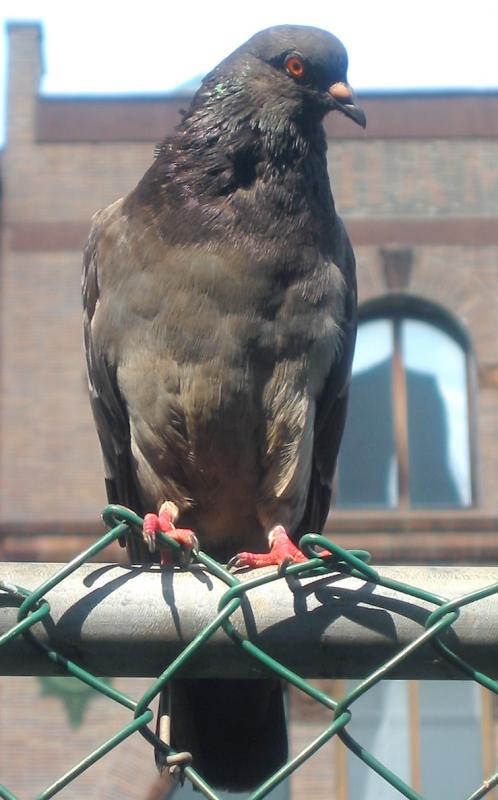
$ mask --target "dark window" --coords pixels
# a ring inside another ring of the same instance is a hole
[[[359,327],[353,371],[348,418],[339,460],[336,504],[340,506],[393,508],[407,506],[416,508],[465,507],[471,505],[471,494],[467,361],[466,349],[448,329],[422,318],[391,315],[363,321]]]

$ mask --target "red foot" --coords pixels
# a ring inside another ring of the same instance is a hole
[[[277,525],[269,532],[268,537],[270,547],[270,551],[266,553],[257,553],[241,552],[231,559],[228,565],[230,569],[243,567],[258,568],[271,565],[280,566],[285,563],[289,562],[294,563],[303,562],[308,559],[304,554],[290,539],[283,526]]]
[[[144,516],[143,535],[145,541],[150,551],[153,552],[157,549],[156,533],[161,532],[166,533],[169,537],[177,541],[182,546],[182,557],[179,561],[189,563],[192,552],[198,550],[198,541],[193,531],[186,529],[176,529],[173,523],[171,513],[167,511],[161,511],[159,515],[153,513],[149,513]],[[169,547],[161,545],[159,552],[161,565],[170,565],[174,563],[172,551]]]

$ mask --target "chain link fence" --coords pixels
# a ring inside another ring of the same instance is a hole
[[[330,712],[330,723],[311,743],[266,781],[251,793],[250,800],[260,800],[335,736],[354,754],[399,792],[400,797],[419,800],[424,798],[350,735],[348,726],[354,711],[354,703],[380,681],[387,678],[418,651],[430,643],[440,659],[458,671],[460,677],[472,680],[498,695],[498,683],[488,675],[472,666],[449,646],[447,634],[463,607],[498,593],[498,582],[449,601],[434,593],[380,574],[369,563],[369,554],[364,551],[346,551],[323,536],[307,533],[299,544],[309,560],[242,581],[233,573],[201,551],[193,556],[207,573],[223,582],[227,588],[219,603],[217,614],[165,669],[137,701],[116,690],[35,634],[34,626],[50,617],[51,607],[46,595],[76,570],[126,533],[140,535],[143,519],[121,506],[108,506],[102,515],[109,530],[98,541],[34,590],[28,590],[7,580],[0,580],[2,599],[18,609],[17,622],[0,637],[0,647],[19,637],[23,637],[64,674],[77,678],[109,699],[124,706],[130,713],[130,722],[39,794],[34,800],[47,800],[59,793],[82,773],[137,731],[154,747],[160,747],[174,762],[175,750],[159,740],[149,726],[154,716],[149,705],[168,682],[221,630],[251,659],[261,667],[288,682]],[[243,603],[250,603],[252,589],[277,581],[333,574],[338,573],[395,591],[408,598],[430,604],[433,612],[426,614],[418,636],[370,673],[342,697],[332,697],[297,674],[237,630],[230,619]],[[219,800],[219,796],[195,769],[195,764],[184,768],[184,776],[208,799]],[[498,783],[498,772],[486,779],[466,800],[478,800],[488,795]],[[180,544],[163,534],[158,534],[161,544],[168,546],[180,556]],[[0,797],[6,800],[20,800],[7,787],[0,784]]]

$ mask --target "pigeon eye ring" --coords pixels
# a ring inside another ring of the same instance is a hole
[[[291,54],[285,58],[285,67],[289,75],[295,78],[299,78],[303,77],[305,70],[304,63],[301,57],[295,54]]]

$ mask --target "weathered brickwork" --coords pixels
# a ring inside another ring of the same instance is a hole
[[[44,101],[38,95],[42,59],[39,28],[18,24],[9,28],[8,139],[1,159],[2,209],[1,223],[0,402],[0,558],[66,559],[82,548],[83,532],[94,535],[99,531],[98,514],[105,501],[100,454],[88,404],[82,342],[80,289],[81,251],[92,213],[131,189],[151,161],[155,142],[172,127],[176,113],[172,101],[164,102],[165,131],[160,130],[161,110],[152,103],[72,100]],[[338,513],[332,521],[337,539],[346,546],[372,546],[376,560],[402,557],[441,561],[458,558],[458,552],[476,561],[498,557],[498,107],[496,96],[383,96],[364,98],[371,124],[364,135],[345,119],[327,121],[330,132],[329,163],[337,205],[350,230],[357,255],[361,304],[394,293],[429,301],[452,315],[466,334],[470,348],[476,507],[459,515],[399,514],[375,519],[374,515]],[[116,705],[100,699],[89,706],[86,723],[74,736],[59,699],[42,695],[37,679],[3,679],[0,683],[2,781],[20,796],[30,798],[118,728],[126,716]],[[162,798],[150,752],[137,734],[64,791],[67,798]],[[344,797],[344,763],[337,765],[335,745],[325,749],[292,780],[292,797]],[[293,752],[298,750],[323,728],[323,717],[307,716],[295,695],[291,703]],[[410,267],[402,281],[389,288],[382,248],[409,250]],[[145,681],[117,681],[115,685],[136,698],[145,689]],[[63,540],[50,536],[51,531],[68,531]],[[400,546],[408,540],[415,543],[410,550]],[[117,548],[107,558],[120,557]]]
[[[10,26],[8,139],[2,158],[2,242],[1,373],[2,382],[0,524],[67,522],[93,524],[104,499],[100,455],[86,398],[81,329],[80,280],[81,250],[93,213],[132,188],[152,159],[155,140],[144,141],[136,126],[128,129],[135,140],[123,140],[127,101],[120,101],[114,128],[112,115],[102,116],[105,102],[58,100],[55,107],[38,96],[41,69],[40,34],[35,25]],[[498,469],[496,381],[490,380],[498,364],[498,304],[493,301],[498,291],[498,141],[490,108],[493,97],[426,98],[415,99],[401,95],[396,98],[367,98],[376,133],[349,137],[343,120],[330,122],[329,164],[337,205],[351,233],[358,259],[360,303],[389,294],[381,248],[410,248],[411,268],[403,294],[427,299],[453,315],[468,336],[477,381],[473,406],[477,417],[475,444],[479,511],[498,515]],[[78,141],[78,118],[87,120],[81,135],[90,136],[93,124],[84,114],[99,116],[103,141]],[[445,118],[437,120],[437,137],[431,139],[431,119],[444,102]],[[171,100],[165,106],[165,119],[170,130],[177,115]],[[65,107],[68,115],[71,141],[62,141]],[[152,111],[129,100],[130,116]],[[150,129],[157,133],[159,112],[156,106]],[[445,138],[440,131],[445,119],[449,120]],[[475,125],[481,131],[478,138],[472,135]],[[468,118],[459,104],[468,105]],[[419,135],[410,137],[410,124]],[[148,117],[143,120],[144,131],[148,131]]]
[[[329,169],[339,208],[344,215],[351,218],[432,218],[498,216],[498,171],[496,139],[376,140],[370,142],[366,131],[364,141],[330,141],[328,155]]]

